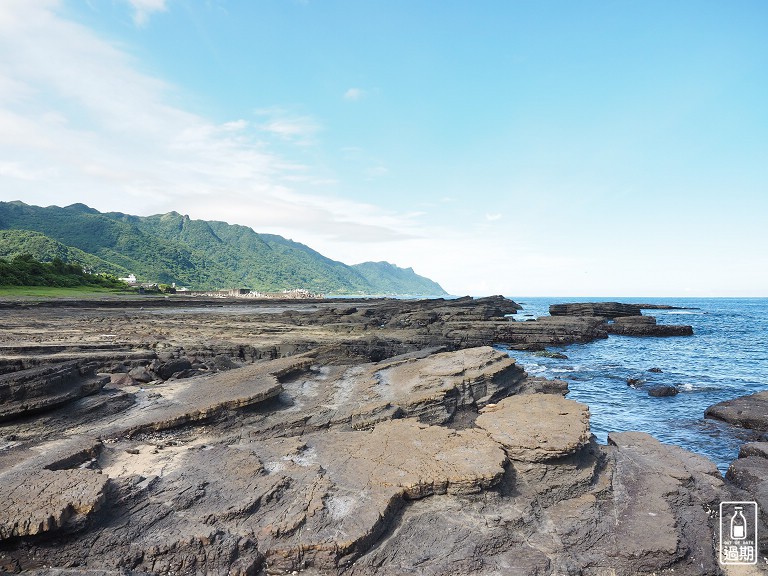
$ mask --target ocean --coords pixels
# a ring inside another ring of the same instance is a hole
[[[561,298],[512,298],[524,308],[513,319],[521,321],[547,314],[549,305],[554,303],[610,301],[633,303],[668,304],[682,309],[666,310],[644,310],[642,314],[655,316],[659,324],[687,324],[693,327],[694,335],[686,337],[634,337],[610,335],[608,339],[590,343],[547,348],[567,355],[569,359],[554,359],[498,346],[521,364],[530,375],[567,380],[570,391],[567,397],[589,405],[592,431],[600,442],[605,443],[609,432],[635,430],[649,433],[662,442],[677,445],[712,459],[723,474],[737,455],[741,443],[761,438],[760,434],[704,418],[704,409],[717,402],[768,389],[768,298]],[[649,397],[646,387],[658,384],[678,386],[680,393],[672,397]],[[645,380],[640,387],[634,388],[626,384],[629,378]],[[648,372],[656,367],[662,372]]]

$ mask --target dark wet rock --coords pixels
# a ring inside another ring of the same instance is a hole
[[[661,368],[655,367],[653,367],[648,369],[648,372],[655,373],[661,373],[663,372]]]
[[[187,358],[180,358],[178,359],[173,359],[163,363],[154,370],[159,377],[165,380],[170,379],[175,374],[186,371],[191,369],[192,365],[191,361]]]
[[[656,323],[656,318],[649,316],[630,316],[616,318],[614,322],[606,325],[606,329],[609,333],[614,334],[628,336],[653,336],[657,337],[680,336],[689,336],[693,334],[693,330],[691,326],[685,325],[661,325]]]
[[[582,317],[594,317],[612,320],[612,322],[606,322],[603,327],[608,333],[620,335],[637,336],[685,336],[693,334],[692,327],[685,325],[658,325],[655,318],[651,316],[642,316],[641,306],[614,302],[595,302],[591,303],[579,303],[555,304],[550,306],[550,315],[556,317],[569,316]]]
[[[553,351],[541,350],[542,351],[537,351],[532,355],[539,357],[543,357],[555,359],[568,359],[568,356],[562,353]]]
[[[229,356],[222,354],[220,354],[215,356],[213,360],[213,365],[215,369],[220,370],[228,370],[237,368],[243,365],[237,362],[236,362]]]
[[[652,304],[644,303],[642,304],[638,304],[637,306],[642,309],[647,309],[670,310],[701,310],[697,307],[684,307],[662,304]]]
[[[648,388],[648,395],[652,397],[668,397],[675,396],[679,393],[679,389],[675,386],[669,385],[657,385]]]
[[[768,431],[768,390],[722,402],[706,408],[705,417],[721,420],[737,426],[762,431]]]
[[[608,318],[612,319],[623,316],[641,316],[641,309],[638,305],[615,302],[594,302],[590,303],[574,303],[556,304],[550,305],[549,310],[551,316],[584,316]]]
[[[642,378],[631,377],[626,380],[628,386],[635,388],[639,388],[643,386],[644,385],[646,381]]]

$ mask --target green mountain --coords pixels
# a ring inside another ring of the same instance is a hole
[[[29,254],[42,261],[52,261],[55,257],[65,262],[77,262],[94,271],[121,275],[132,273],[142,282],[174,283],[196,289],[214,289],[240,287],[263,291],[303,288],[328,294],[376,294],[442,296],[447,294],[438,284],[413,272],[385,262],[372,262],[351,266],[330,259],[304,245],[276,235],[255,233],[251,228],[214,221],[193,220],[175,212],[145,217],[117,213],[101,213],[85,205],[39,207],[16,202],[0,202],[0,257],[11,258],[20,254]]]
[[[404,286],[412,285],[420,291],[411,293],[411,295],[433,294],[438,295],[445,293],[439,284],[429,279],[416,275],[412,268],[402,268],[387,262],[365,262],[353,266],[370,284],[379,287],[383,294],[396,293]],[[421,279],[417,287],[413,282],[414,278]]]

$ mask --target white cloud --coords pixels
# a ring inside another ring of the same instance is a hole
[[[308,145],[314,143],[314,138],[322,128],[319,122],[308,116],[293,113],[285,109],[278,107],[257,110],[255,115],[266,118],[258,127],[264,132],[275,135],[284,140],[303,145]]]
[[[490,222],[497,221],[501,219],[502,219],[503,215],[500,213],[489,213],[485,215],[486,220]]]
[[[133,7],[134,11],[133,19],[136,26],[143,27],[148,21],[151,14],[155,12],[167,11],[167,4],[166,0],[128,0],[129,4]]]
[[[308,145],[322,128],[311,116],[279,107],[258,111],[254,118],[236,118],[219,124],[169,103],[181,100],[176,88],[139,72],[132,58],[85,27],[58,16],[58,1],[2,0],[0,8],[0,200],[19,200],[38,205],[85,203],[95,208],[143,215],[174,210],[202,219],[217,219],[251,226],[260,231],[281,233],[312,245],[313,240],[361,243],[400,241],[420,235],[419,228],[411,219],[369,204],[327,196],[334,183],[333,176],[278,154],[270,143],[274,139],[293,145]],[[166,3],[134,3],[136,9],[161,10]]]
[[[366,175],[372,179],[386,176],[390,174],[390,170],[386,167],[381,165],[378,165],[371,167],[366,170]]]
[[[349,89],[344,93],[343,98],[348,101],[355,101],[359,100],[365,96],[365,91],[359,88],[353,88],[355,87]]]
[[[38,180],[38,174],[34,171],[28,168],[22,166],[16,162],[0,162],[0,177],[4,176],[22,180]]]

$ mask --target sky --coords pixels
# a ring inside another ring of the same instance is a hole
[[[219,220],[290,238],[344,263],[386,260],[435,280],[452,294],[524,296],[768,296],[768,4],[764,0],[708,1],[479,0],[475,2],[425,0],[0,0],[0,199],[44,206],[84,203],[98,210],[147,215],[177,211],[194,219]]]

